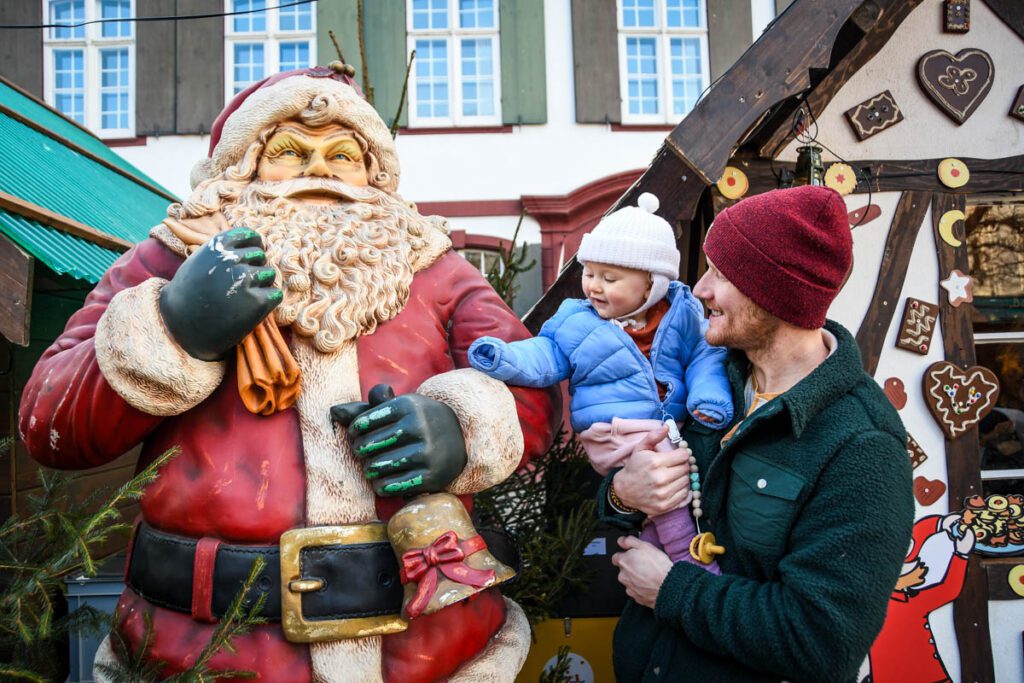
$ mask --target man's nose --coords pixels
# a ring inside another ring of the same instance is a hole
[[[711,297],[710,288],[707,284],[708,273],[705,273],[694,286],[692,292],[694,296],[700,299],[708,299]]]
[[[303,175],[311,177],[329,177],[332,173],[323,155],[320,151],[314,151],[311,155]]]

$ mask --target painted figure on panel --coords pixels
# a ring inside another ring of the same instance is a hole
[[[19,428],[32,455],[47,465],[71,469],[99,466],[141,443],[140,465],[177,445],[181,450],[143,497],[116,628],[130,650],[141,648],[147,619],[154,627],[148,657],[166,662],[165,675],[184,669],[203,646],[258,554],[268,561],[257,587],[267,595],[264,616],[268,619],[214,658],[213,669],[245,669],[273,681],[513,680],[529,648],[529,628],[521,610],[494,587],[512,575],[475,531],[464,506],[470,495],[502,481],[526,459],[547,449],[559,398],[548,390],[509,387],[467,367],[469,343],[485,334],[512,341],[529,335],[475,268],[452,251],[444,220],[421,215],[398,195],[399,163],[390,132],[340,65],[282,73],[253,85],[231,101],[212,127],[210,153],[193,171],[193,195],[169,209],[169,218],[112,267],[37,366],[23,396]],[[107,640],[97,661],[117,657]]]

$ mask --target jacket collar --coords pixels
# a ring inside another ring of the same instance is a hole
[[[863,378],[863,368],[858,348],[852,335],[841,325],[828,319],[824,328],[836,337],[837,349],[809,374],[777,399],[789,416],[794,436],[798,438],[813,418],[844,395]],[[749,371],[749,362],[744,353],[733,350],[729,355],[727,373],[734,389],[734,398],[738,397],[737,406],[744,406],[743,392]],[[742,417],[742,409],[734,411]]]

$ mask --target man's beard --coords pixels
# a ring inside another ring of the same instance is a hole
[[[748,353],[761,351],[770,347],[780,326],[780,321],[775,317],[752,301],[746,300],[738,310],[724,313],[726,324],[723,329],[714,330],[709,326],[705,337],[708,344],[740,350]]]
[[[428,220],[397,197],[371,187],[355,187],[331,180],[301,178],[288,181],[248,183],[234,201],[220,206],[229,226],[251,228],[262,235],[268,264],[277,271],[275,285],[283,290],[284,298],[273,314],[279,326],[290,326],[295,334],[312,339],[315,349],[328,354],[338,349],[344,342],[374,331],[379,323],[392,319],[404,308],[409,295],[416,252],[423,247]],[[328,204],[314,204],[296,197],[308,191],[335,195],[339,201]]]

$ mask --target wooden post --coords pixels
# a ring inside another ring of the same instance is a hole
[[[4,236],[0,234],[0,335],[12,342],[21,346],[28,346],[33,276],[33,258]]]

